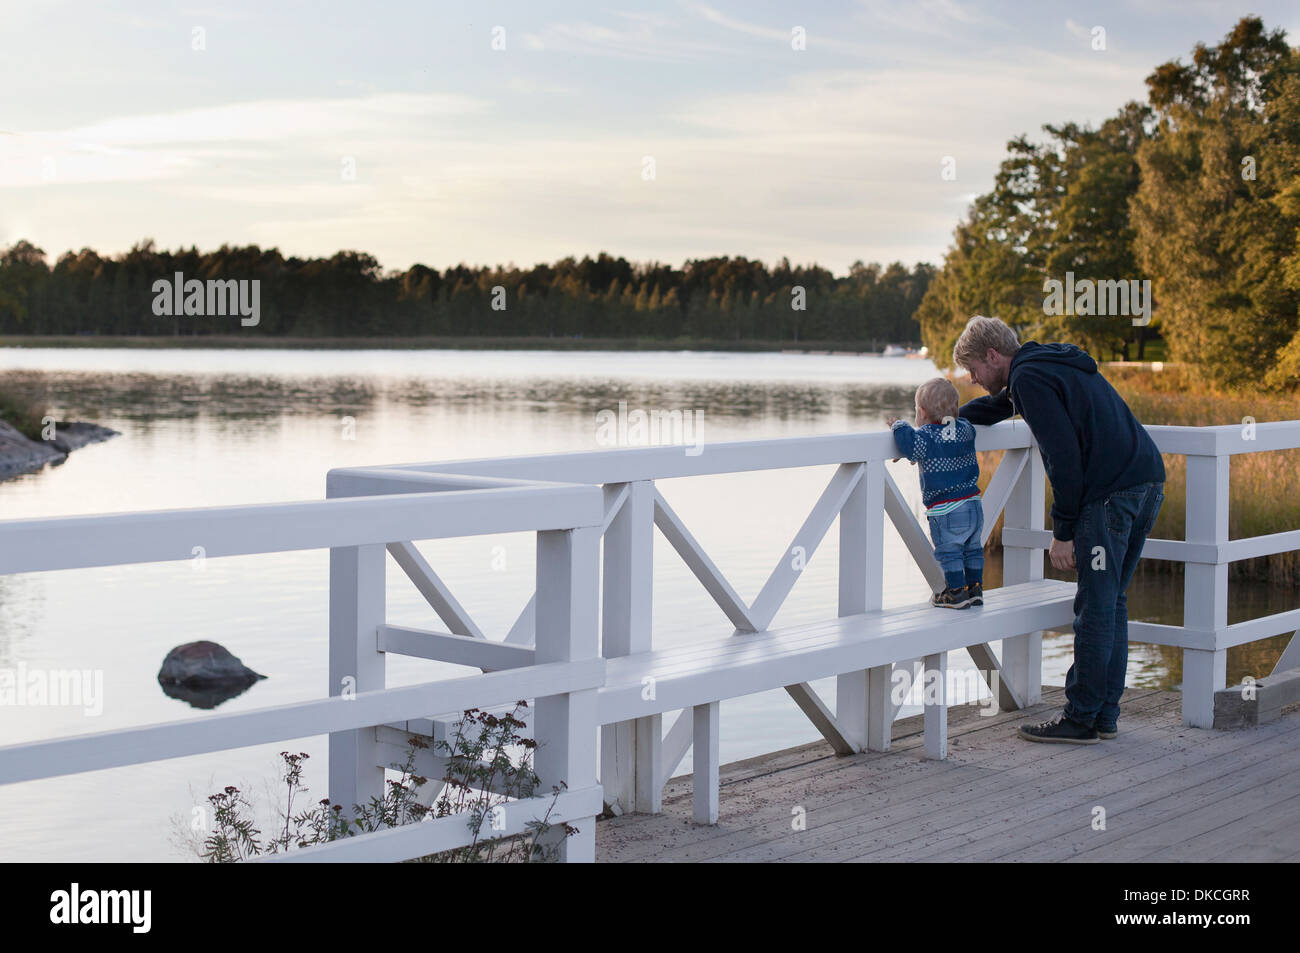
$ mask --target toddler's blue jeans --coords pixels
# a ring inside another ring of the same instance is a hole
[[[984,559],[982,542],[983,510],[979,498],[971,498],[943,515],[928,517],[935,556],[944,572],[948,588],[960,588],[968,584],[981,583]]]

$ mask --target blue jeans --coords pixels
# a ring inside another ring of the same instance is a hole
[[[950,588],[959,588],[970,583],[981,582],[984,559],[982,540],[983,517],[982,506],[978,499],[972,499],[941,515],[928,517],[935,557],[944,571],[946,583]]]
[[[1164,498],[1163,483],[1145,483],[1113,492],[1109,497],[1082,506],[1075,528],[1074,553],[1079,582],[1074,603],[1074,661],[1067,674],[1065,690],[1067,701],[1063,714],[1078,723],[1112,730],[1117,723],[1120,698],[1125,687],[1128,653],[1126,590]]]

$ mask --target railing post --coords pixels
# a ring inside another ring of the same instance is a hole
[[[1188,542],[1219,543],[1228,541],[1230,455],[1186,455],[1186,498],[1185,538]],[[1183,724],[1192,727],[1213,728],[1214,692],[1226,687],[1226,649],[1183,649],[1182,708]],[[1205,564],[1185,563],[1184,626],[1215,630],[1216,634],[1227,625],[1227,563]]]
[[[329,642],[329,696],[354,697],[359,692],[385,688],[385,655],[377,649],[377,628],[385,622],[385,586],[386,552],[384,543],[330,549]],[[355,805],[367,806],[371,797],[384,797],[385,789],[375,726],[329,734],[328,791],[330,800],[350,813]]]
[[[1002,640],[1001,677],[1006,680],[1016,697],[1023,699],[1025,706],[1042,701],[1042,630]],[[1036,443],[1030,445],[1024,467],[1011,492],[1003,512],[1005,528],[1045,529],[1045,491],[1046,471]],[[1003,585],[1011,585],[1042,580],[1044,576],[1044,551],[1039,548],[1003,546]],[[1004,706],[1000,699],[1001,710],[1010,710]]]
[[[865,461],[862,477],[849,495],[839,514],[839,616],[854,615],[881,608],[883,591],[884,533],[884,462],[880,460]],[[836,702],[836,719],[857,749],[887,750],[892,730],[892,709],[890,702],[892,664],[837,675]]]
[[[537,535],[536,663],[541,664],[599,657],[598,615],[599,527],[584,527],[570,530],[540,531]],[[564,782],[570,791],[596,786],[597,748],[597,688],[536,698],[535,722],[535,771],[541,782],[538,796],[550,797],[551,789]],[[595,816],[572,820],[579,833],[565,839],[554,829],[548,836],[551,843],[557,845],[561,861],[594,862],[595,842]]]
[[[625,485],[629,494],[604,535],[602,634],[602,654],[606,659],[652,650],[653,545],[654,541],[654,485],[650,480],[607,486],[606,501],[612,500]],[[662,715],[657,713],[638,719],[601,727],[601,779],[606,802],[618,812],[660,813],[664,778],[660,777]],[[691,717],[690,708],[680,717]]]
[[[693,719],[693,820],[700,824],[717,824],[719,817],[719,719],[720,702],[714,701],[694,706],[691,710]]]
[[[943,761],[947,756],[947,672],[948,652],[940,652],[923,658],[923,735],[925,758]]]

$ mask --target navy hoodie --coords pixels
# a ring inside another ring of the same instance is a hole
[[[1019,412],[1037,441],[1053,491],[1052,516],[1054,537],[1065,542],[1074,538],[1074,525],[1083,506],[1136,484],[1165,481],[1165,468],[1157,447],[1115,390],[1098,371],[1095,360],[1073,344],[1024,342],[1010,361],[1008,385],[999,394],[977,398],[960,407],[959,415],[975,424],[992,425]]]

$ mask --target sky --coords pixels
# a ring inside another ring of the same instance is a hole
[[[1149,0],[1125,3],[987,2],[956,0],[566,2],[243,2],[203,3],[0,1],[0,247],[25,237],[55,257],[84,246],[114,255],[149,237],[161,248],[255,244],[305,258],[353,249],[371,253],[385,269],[539,262],[606,252],[644,263],[726,255],[821,264],[842,275],[855,260],[939,263],[971,198],[989,189],[1009,139],[1067,121],[1098,125],[1131,99],[1145,99],[1144,79],[1156,65],[1221,40],[1241,16],[1254,13],[1300,43],[1300,3]]]

